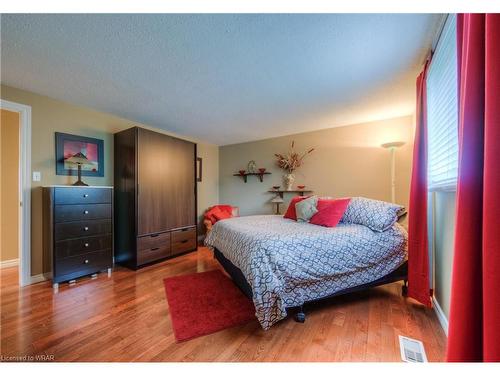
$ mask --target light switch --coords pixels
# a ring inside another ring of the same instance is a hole
[[[33,176],[32,178],[34,182],[38,182],[41,181],[41,172],[39,171],[33,171]]]

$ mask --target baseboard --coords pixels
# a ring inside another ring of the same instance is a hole
[[[432,297],[433,306],[434,310],[443,329],[446,335],[448,335],[448,320],[437,300],[436,301],[435,296]]]
[[[52,276],[51,272],[47,272],[49,273],[44,273],[30,276],[27,285],[33,284],[49,280],[53,277]],[[11,260],[1,261],[0,264],[0,269],[15,267],[19,266],[19,259],[13,259]]]
[[[32,284],[41,282],[46,281],[51,279],[51,273],[45,273],[43,274],[33,275],[30,277],[30,281],[29,284]]]
[[[17,258],[15,259],[8,260],[2,261],[0,263],[0,269],[15,267],[19,265],[19,259]]]

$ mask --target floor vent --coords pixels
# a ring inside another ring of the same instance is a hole
[[[425,352],[423,344],[421,341],[399,335],[401,357],[404,362],[427,362],[427,358]]]

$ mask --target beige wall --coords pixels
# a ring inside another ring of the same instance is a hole
[[[174,134],[155,129],[143,124],[67,103],[18,89],[1,85],[1,98],[7,100],[31,106],[32,110],[32,171],[42,171],[42,182],[32,182],[32,236],[31,240],[32,262],[32,275],[50,271],[50,266],[47,262],[47,258],[43,259],[42,248],[42,233],[41,186],[53,184],[68,184],[74,182],[75,177],[65,176],[59,176],[55,174],[55,132],[62,132],[104,139],[105,157],[105,177],[85,177],[84,181],[92,185],[113,185],[113,133],[136,125],[148,128],[168,134]],[[200,216],[205,208],[218,202],[218,146],[197,141],[198,145],[198,153],[203,159],[203,181],[198,186],[198,212]]]
[[[266,191],[274,185],[282,185],[282,172],[275,164],[274,153],[283,153],[287,151],[291,141],[295,140],[296,148],[302,151],[314,146],[315,151],[306,158],[304,164],[296,173],[295,184],[304,184],[320,196],[363,196],[387,201],[391,200],[390,179],[390,156],[389,151],[380,147],[382,143],[393,141],[405,141],[406,145],[397,150],[396,177],[396,201],[406,206],[408,202],[414,129],[412,116],[405,117],[316,131],[246,143],[224,146],[219,150],[220,186],[220,202],[239,206],[243,215],[266,213],[272,213],[273,207],[268,201],[274,196]],[[246,185],[241,178],[233,176],[235,172],[246,167],[249,160],[255,160],[258,166],[267,168],[272,174],[266,177],[261,184],[258,179],[250,176]],[[282,212],[286,205],[282,206]]]
[[[1,141],[0,162],[1,175],[0,180],[1,197],[0,202],[0,213],[1,240],[0,261],[18,259],[19,236],[19,164],[19,115],[18,113],[1,109],[0,134]]]

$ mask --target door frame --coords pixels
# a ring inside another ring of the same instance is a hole
[[[20,138],[19,151],[19,197],[20,201],[19,210],[19,248],[18,252],[19,256],[19,284],[21,287],[31,284],[31,133],[31,106],[0,99],[0,108],[19,113],[19,134]]]

